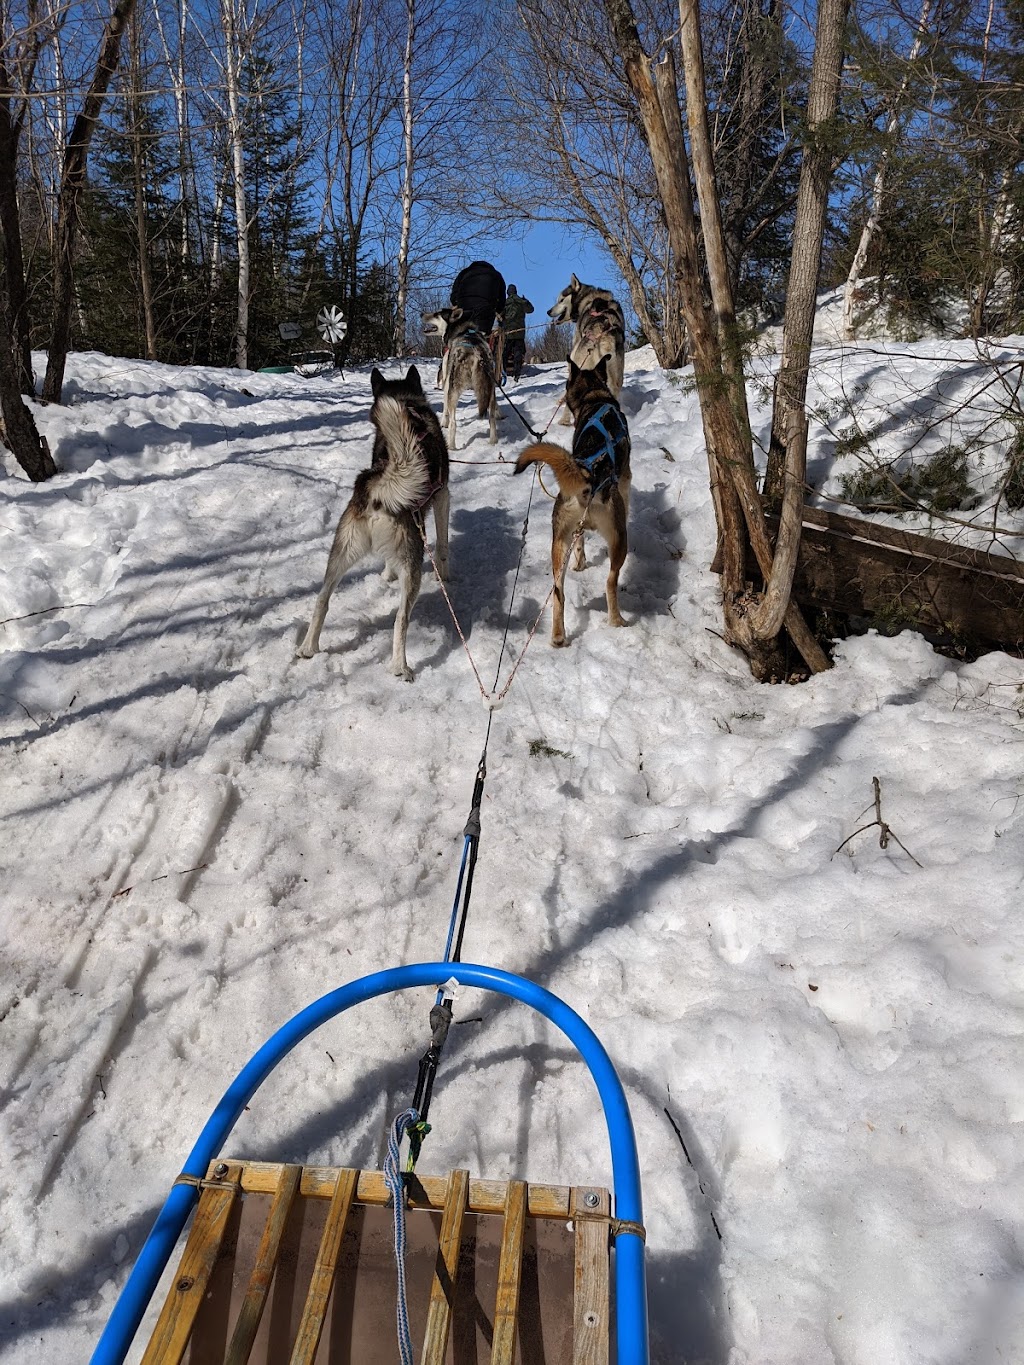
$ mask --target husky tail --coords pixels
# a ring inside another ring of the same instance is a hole
[[[388,458],[386,466],[373,481],[371,495],[388,511],[395,514],[421,506],[429,490],[429,472],[421,451],[418,436],[406,406],[391,395],[381,395],[375,403],[370,417],[387,444]]]
[[[589,486],[585,473],[568,452],[558,445],[547,442],[540,442],[526,448],[517,459],[515,473],[520,473],[531,464],[544,463],[552,469],[557,479],[561,492],[568,496],[577,496],[586,492]]]

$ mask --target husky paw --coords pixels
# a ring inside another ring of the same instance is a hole
[[[316,647],[303,644],[296,649],[296,657],[307,659],[311,659],[318,652]]]
[[[552,647],[557,648],[565,647],[567,643],[567,638],[563,635],[558,637],[552,635],[551,642]]]
[[[409,683],[413,682],[415,677],[414,671],[406,664],[393,664],[391,670],[395,676]]]
[[[571,567],[573,572],[580,572],[584,570],[589,566],[585,556],[577,556],[573,561]]]

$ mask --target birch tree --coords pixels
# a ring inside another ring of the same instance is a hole
[[[169,24],[163,8],[169,0],[153,0],[152,13],[171,86],[175,119],[179,192],[179,250],[182,261],[190,262],[195,252],[202,252],[203,240],[198,230],[199,215],[199,196],[196,182],[190,111],[187,95],[186,38],[189,20],[188,0],[176,0],[172,43]]]
[[[416,37],[416,0],[405,0],[406,18],[406,34],[403,55],[403,78],[401,104],[402,142],[403,154],[401,180],[401,220],[397,261],[397,301],[395,327],[395,354],[402,355],[405,349],[410,275],[410,261],[409,256],[412,230],[414,155],[413,61]]]
[[[396,284],[395,349],[402,354],[406,346],[413,281],[432,280],[438,262],[449,257],[453,247],[465,249],[479,220],[475,215],[469,227],[461,211],[463,182],[475,179],[466,161],[464,133],[472,121],[477,140],[481,131],[473,101],[468,98],[479,53],[474,28],[481,10],[472,0],[395,0],[395,29],[401,24],[404,34],[401,90],[397,94],[397,224],[384,209],[382,226],[386,260],[391,254],[388,243],[398,239],[394,252]]]
[[[128,128],[131,141],[131,154],[136,237],[146,359],[157,360],[157,336],[148,226],[146,142],[143,113],[143,74],[141,26],[137,12],[130,23],[128,101]]]
[[[250,282],[249,226],[246,192],[244,127],[241,108],[240,71],[243,56],[242,43],[248,36],[246,17],[236,0],[220,0],[220,14],[224,45],[224,79],[226,106],[226,128],[234,209],[237,267],[236,315],[234,341],[234,362],[239,369],[248,369],[248,329]]]
[[[845,340],[855,340],[856,331],[854,319],[856,297],[868,255],[881,223],[886,185],[893,153],[901,126],[905,118],[908,93],[915,64],[924,46],[935,0],[922,0],[914,38],[898,88],[886,101],[884,139],[873,177],[867,217],[863,226],[845,284],[842,319],[843,333]]]

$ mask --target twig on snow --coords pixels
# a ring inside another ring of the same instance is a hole
[[[156,882],[169,878],[173,876],[182,876],[205,868],[210,865],[206,862],[191,868],[161,875],[147,880],[149,883]],[[114,893],[111,899],[115,899],[127,895],[134,889],[136,884],[132,884]]]
[[[674,1131],[688,1164],[694,1171],[697,1179],[698,1187],[706,1202],[710,1218],[718,1239],[722,1241],[722,1234],[716,1219],[711,1197],[687,1149],[681,1129],[669,1109],[665,1107],[663,1111]]]
[[[70,603],[62,604],[21,615],[8,618],[0,619],[0,626],[5,626],[9,623],[21,621],[45,614],[65,610],[94,607],[95,603]]]
[[[860,827],[844,840],[833,853],[832,858],[839,852],[859,834],[877,826],[880,832],[879,837],[879,845],[883,850],[887,848],[890,838],[896,843],[919,868],[924,867],[895,834],[887,823],[883,820],[881,812],[881,796],[879,779],[873,775],[872,780],[874,792],[873,804],[876,817],[874,821]]]

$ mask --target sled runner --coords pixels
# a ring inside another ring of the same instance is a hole
[[[145,1353],[142,1365],[305,1365],[354,1364],[483,1365],[648,1365],[642,1205],[636,1150],[625,1094],[604,1048],[583,1020],[557,997],[528,981],[495,968],[445,961],[378,972],[324,996],[283,1026],[241,1071],[206,1124],[147,1239],[92,1358],[92,1365],[121,1365],[191,1211],[196,1216]],[[259,1085],[294,1046],[317,1027],[356,1004],[399,989],[436,985],[451,978],[528,1003],[560,1028],[588,1065],[602,1101],[611,1149],[614,1201],[604,1189],[473,1179],[462,1169],[440,1178],[397,1172],[398,1141],[409,1112],[400,1116],[383,1173],[219,1158],[224,1141]]]

